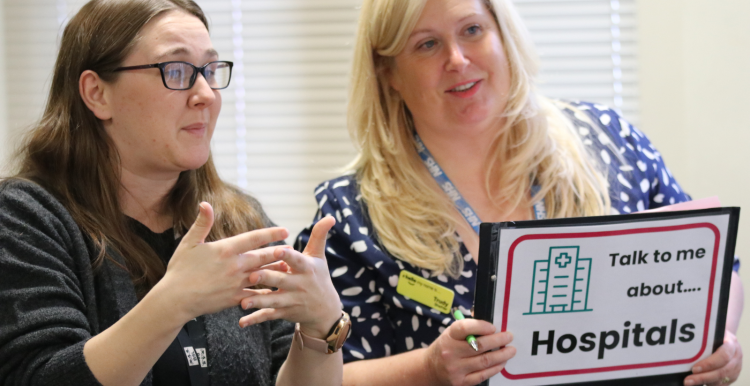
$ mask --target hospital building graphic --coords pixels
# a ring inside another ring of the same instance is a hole
[[[543,260],[535,260],[529,312],[523,315],[579,312],[593,311],[588,306],[589,286],[592,258],[579,258],[580,246],[567,246],[563,247],[550,247],[548,257]]]

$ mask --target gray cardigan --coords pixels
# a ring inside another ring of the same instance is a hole
[[[0,183],[0,385],[99,385],[86,363],[83,354],[83,347],[87,340],[111,326],[138,303],[134,287],[127,272],[108,260],[94,272],[90,262],[99,252],[89,238],[83,234],[69,213],[56,198],[43,188],[29,181],[7,180]],[[245,313],[238,306],[205,317],[207,336],[210,380],[212,385],[273,385],[277,372],[288,354],[294,327],[285,321],[266,322],[243,329],[239,328],[238,321]],[[152,385],[150,372],[141,385]]]

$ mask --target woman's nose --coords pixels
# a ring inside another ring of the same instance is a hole
[[[446,44],[447,53],[448,55],[446,65],[446,71],[460,71],[464,69],[469,63],[469,61],[465,54],[464,49],[465,48],[455,42],[451,42],[448,44]]]
[[[191,108],[192,107],[204,108],[212,105],[216,99],[216,95],[214,91],[210,86],[205,78],[202,74],[198,74],[194,84],[190,90],[191,94],[188,102]]]

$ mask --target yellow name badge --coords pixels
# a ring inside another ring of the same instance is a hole
[[[443,313],[450,314],[450,310],[453,303],[454,295],[454,291],[430,281],[412,273],[402,270],[400,274],[396,292],[426,306],[439,311]]]

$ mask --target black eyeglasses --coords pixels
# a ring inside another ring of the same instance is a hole
[[[228,87],[231,77],[233,62],[229,61],[216,61],[208,63],[201,67],[197,67],[190,63],[182,61],[172,61],[153,64],[115,68],[115,72],[131,70],[154,68],[159,68],[161,73],[164,86],[169,89],[174,90],[187,90],[192,88],[197,78],[197,74],[201,73],[208,83],[211,89],[219,90]]]

